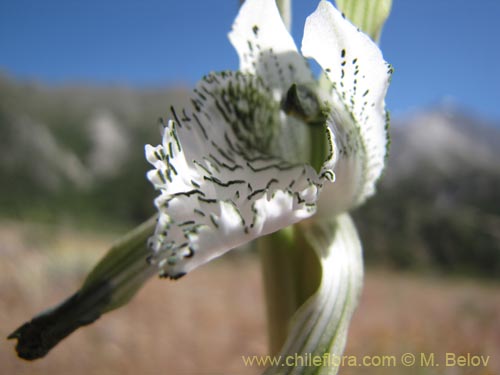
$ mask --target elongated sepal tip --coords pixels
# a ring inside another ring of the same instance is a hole
[[[36,316],[30,321],[23,324],[6,338],[18,340],[15,349],[20,358],[28,360],[35,360],[43,357],[55,346],[62,340],[79,328],[92,323],[100,317],[105,306],[109,303],[110,299],[109,288],[102,284],[101,287],[89,289],[83,292],[77,292],[61,304]]]

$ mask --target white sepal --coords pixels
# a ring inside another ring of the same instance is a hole
[[[392,69],[385,61],[377,45],[342,16],[329,2],[321,1],[316,11],[307,18],[302,45],[303,56],[313,58],[319,63],[331,84],[331,100],[332,110],[329,122],[334,128],[339,157],[335,171],[337,186],[330,186],[331,194],[324,192],[330,202],[344,202],[344,206],[340,208],[335,207],[333,211],[340,212],[360,204],[374,193],[376,183],[384,168],[388,142],[388,123],[384,100],[389,83]],[[329,210],[326,205],[321,205]]]
[[[240,71],[247,73],[259,75],[274,90],[282,94],[294,83],[310,83],[314,82],[312,74],[306,61],[298,51],[294,41],[283,22],[275,1],[265,0],[247,0],[243,4],[229,34],[229,38],[240,58]]]

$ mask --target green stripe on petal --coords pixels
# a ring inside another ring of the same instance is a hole
[[[306,238],[316,253],[320,261],[322,273],[321,283],[317,291],[301,306],[292,319],[287,339],[281,351],[278,355],[282,360],[277,366],[268,368],[264,374],[325,374],[334,375],[339,371],[338,364],[334,359],[340,357],[344,350],[347,338],[349,324],[358,302],[362,286],[363,272],[361,244],[352,220],[346,213],[329,221],[316,222],[308,226],[302,226]],[[286,358],[322,358],[322,366],[287,366]]]
[[[384,101],[390,78],[393,69],[385,62],[377,45],[367,36],[361,32],[349,22],[328,2],[321,1],[316,11],[307,18],[302,45],[302,50],[305,56],[313,58],[319,63],[331,84],[331,103],[332,111],[328,125],[333,128],[337,143],[338,161],[335,168],[336,184],[329,187],[331,194],[326,194],[331,202],[344,202],[342,207],[331,207],[320,205],[328,212],[332,211],[339,212],[360,204],[375,192],[375,184],[384,169],[388,141],[387,118]]]

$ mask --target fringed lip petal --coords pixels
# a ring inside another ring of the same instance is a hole
[[[154,253],[152,261],[158,264],[163,276],[175,278],[239,245],[307,218],[315,213],[317,200],[324,180],[309,165],[289,162],[274,153],[273,136],[280,119],[270,88],[263,84],[260,78],[238,72],[228,72],[206,76],[195,90],[191,108],[178,113],[172,108],[172,120],[165,126],[162,146],[146,146],[146,158],[154,167],[148,174],[148,178],[160,192],[155,204],[159,211],[159,221],[154,235],[149,241]]]

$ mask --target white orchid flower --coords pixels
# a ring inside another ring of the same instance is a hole
[[[148,173],[148,178],[161,193],[155,202],[160,214],[154,235],[150,240],[156,262],[164,276],[176,278],[235,247],[315,215],[332,217],[359,204],[374,192],[374,186],[383,169],[387,143],[386,114],[384,108],[384,99],[391,71],[376,44],[347,21],[330,3],[323,1],[306,22],[301,55],[282,21],[275,2],[267,0],[247,0],[241,8],[229,37],[240,58],[240,71],[209,74],[197,85],[189,107],[181,111],[172,108],[172,118],[164,128],[162,145],[145,147],[147,159],[155,168]],[[329,83],[320,86],[309,68],[306,57],[315,59],[323,69]]]
[[[392,71],[376,44],[348,21],[329,2],[321,1],[315,12],[307,18],[300,54],[282,19],[274,0],[245,0],[228,37],[239,55],[240,69],[235,72],[212,73],[203,78],[194,90],[190,106],[184,109],[171,109],[171,118],[164,127],[162,145],[146,147],[146,158],[154,167],[147,176],[160,193],[155,202],[158,212],[156,224],[152,219],[125,238],[96,266],[78,292],[58,307],[41,314],[22,326],[9,337],[19,339],[16,349],[21,357],[31,359],[42,357],[58,342],[80,326],[91,323],[102,314],[126,303],[142,284],[157,271],[163,277],[176,278],[240,245],[300,222],[301,235],[315,251],[321,267],[321,281],[316,293],[303,304],[293,317],[281,355],[304,353],[323,355],[327,353],[338,355],[344,348],[347,328],[361,288],[362,272],[361,248],[357,234],[347,211],[360,204],[373,193],[384,166],[388,146],[387,121],[384,100]],[[287,364],[268,369],[268,373],[302,373],[301,367]],[[315,79],[305,58],[315,59],[322,68],[321,79]],[[328,373],[336,373],[336,366],[324,369]]]

